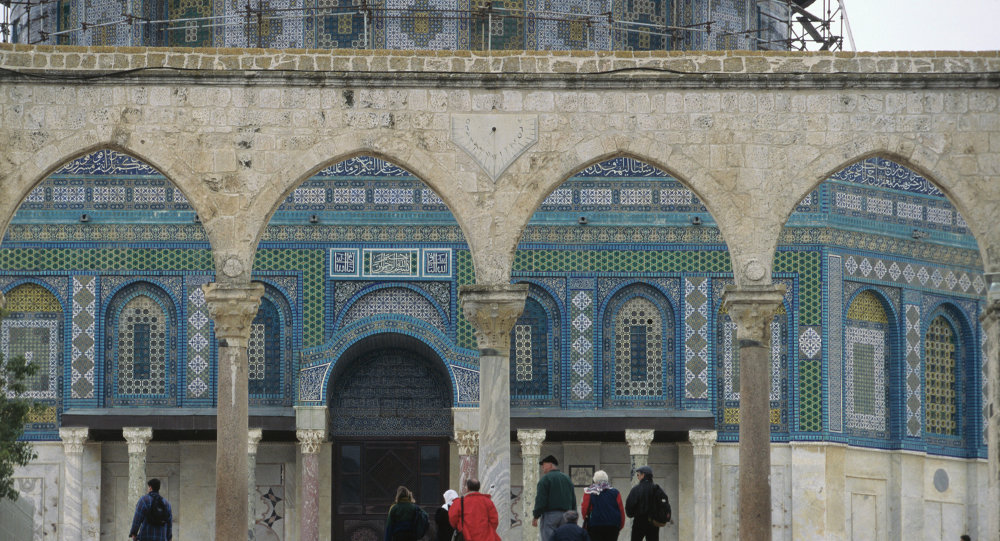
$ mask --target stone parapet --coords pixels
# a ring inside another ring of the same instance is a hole
[[[96,47],[0,44],[0,66],[17,71],[50,70],[101,72],[168,68],[178,70],[257,72],[263,70],[350,73],[356,76],[365,72],[481,74],[580,74],[614,73],[617,79],[627,73],[660,72],[673,77],[689,74],[920,74],[935,73],[970,74],[1000,71],[1000,51],[848,52],[826,53],[739,51],[440,51],[325,49],[289,49]]]

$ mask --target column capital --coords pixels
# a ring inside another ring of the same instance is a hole
[[[215,325],[214,329],[217,339],[229,342],[228,346],[246,347],[249,338],[250,326],[259,309],[260,300],[264,292],[264,285],[258,282],[254,282],[244,287],[235,287],[227,286],[216,283],[209,283],[202,286],[210,315]]]
[[[248,455],[257,455],[258,445],[262,439],[262,429],[258,428],[252,428],[248,430]]]
[[[123,435],[128,445],[128,450],[129,454],[145,453],[148,444],[152,437],[152,427],[122,427]]]
[[[540,456],[541,446],[545,439],[546,433],[546,429],[517,429],[517,438],[520,444],[522,457],[531,456]]]
[[[782,302],[786,287],[782,284],[737,287],[732,285],[727,285],[723,294],[722,301],[723,305],[736,325],[739,340],[749,340],[764,345],[770,344],[770,324]]]
[[[629,451],[631,455],[648,455],[650,447],[654,437],[654,429],[626,429],[625,433],[625,437],[629,447]]]
[[[479,443],[479,432],[474,430],[455,430],[454,438],[458,446],[458,452],[460,456],[478,455]]]
[[[713,448],[717,440],[717,431],[713,430],[691,430],[689,433],[689,440],[693,447],[694,456],[712,456]]]
[[[486,355],[508,356],[509,352],[509,332],[523,311],[528,289],[528,284],[510,284],[508,285],[468,285],[460,287],[459,298],[465,318],[475,327],[479,351]]]
[[[84,445],[88,438],[89,432],[88,428],[84,427],[63,427],[59,429],[59,435],[64,445],[64,452],[68,454],[82,454],[84,449]]]
[[[303,454],[319,454],[322,444],[326,439],[326,430],[318,429],[298,429],[296,432],[297,439],[299,440]]]

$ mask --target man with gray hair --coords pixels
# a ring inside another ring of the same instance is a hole
[[[579,516],[576,510],[568,510],[563,515],[563,519],[565,523],[557,528],[552,538],[552,541],[591,541],[589,534],[577,524]]]

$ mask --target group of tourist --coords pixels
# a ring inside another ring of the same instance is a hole
[[[637,468],[638,483],[630,492],[624,505],[620,492],[610,485],[607,473],[600,470],[594,473],[593,483],[584,490],[582,505],[578,513],[575,490],[572,481],[558,469],[558,459],[550,455],[540,461],[543,474],[537,485],[532,526],[540,528],[541,541],[616,541],[627,517],[633,518],[631,541],[657,541],[660,527],[670,521],[670,510],[667,495],[653,481],[653,471],[648,465]],[[436,511],[434,519],[437,529],[437,541],[500,541],[497,529],[499,522],[497,510],[489,495],[480,493],[480,481],[470,478],[466,484],[466,494],[460,497],[454,489],[443,493],[444,504]],[[400,486],[393,505],[390,509],[385,531],[385,541],[417,541],[424,536],[428,528],[428,515],[415,503],[412,493],[405,487]],[[578,525],[582,511],[583,525]]]
[[[577,511],[575,490],[572,481],[558,469],[558,459],[550,455],[540,461],[543,474],[537,486],[532,525],[540,528],[541,541],[616,541],[627,517],[634,518],[631,541],[657,541],[659,527],[670,521],[669,503],[661,488],[653,482],[653,471],[648,465],[636,469],[639,482],[630,492],[624,506],[620,492],[610,485],[607,473],[600,470],[594,473],[593,483],[585,489],[582,504],[583,526],[577,525],[580,515]],[[460,497],[454,489],[443,494],[444,503],[435,513],[438,541],[500,541],[497,529],[499,522],[498,514],[490,496],[480,492],[480,482],[476,479],[467,479],[466,494]],[[129,537],[138,540],[169,541],[172,537],[172,515],[169,503],[159,495],[160,481],[152,478],[147,484],[147,493],[138,501]],[[406,486],[399,486],[388,514],[383,541],[417,541],[423,538],[429,527],[429,515],[417,504],[412,492]],[[666,516],[661,516],[665,505]]]

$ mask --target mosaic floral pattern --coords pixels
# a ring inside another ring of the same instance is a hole
[[[665,298],[656,290],[647,286],[632,286],[617,294],[605,311],[603,352],[604,358],[605,406],[655,407],[667,405],[671,400],[672,365],[675,359],[673,315]]]
[[[355,302],[346,312],[341,321],[341,326],[345,326],[360,319],[377,315],[386,314],[404,315],[425,321],[435,326],[445,333],[447,329],[439,311],[428,299],[419,293],[410,289],[398,287],[381,288],[367,293]]]
[[[906,424],[907,436],[917,437],[921,435],[924,398],[922,388],[922,359],[920,306],[910,304],[905,306],[906,344]]]
[[[889,351],[889,332],[888,317],[881,300],[869,289],[857,295],[848,308],[847,319],[848,325],[844,330],[846,379],[846,399],[845,412],[847,426],[858,434],[885,437],[887,430],[887,396],[886,377]]]
[[[559,405],[560,385],[559,386],[561,358],[560,352],[561,340],[560,318],[557,304],[547,293],[537,286],[532,284],[525,308],[511,332],[511,351],[510,355],[511,367],[510,384],[512,405],[527,407],[542,407]],[[578,374],[582,377],[592,376],[590,369]]]

